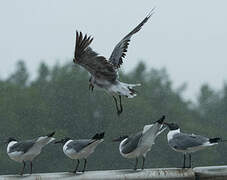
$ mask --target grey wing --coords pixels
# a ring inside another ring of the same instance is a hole
[[[26,140],[28,141],[19,142],[15,144],[10,148],[9,153],[17,151],[20,152],[26,153],[35,143],[35,141],[31,140]]]
[[[76,32],[76,42],[74,56],[73,62],[81,66],[87,70],[91,75],[100,79],[103,79],[111,81],[115,81],[117,77],[117,75],[116,71],[114,67],[111,63],[107,61],[105,57],[99,55],[89,47],[93,39],[89,36],[88,38],[87,35],[83,36],[84,35],[80,32],[81,33]]]
[[[109,59],[109,62],[113,64],[115,68],[120,68],[120,66],[123,62],[123,59],[126,55],[127,50],[130,40],[131,37],[140,30],[145,23],[146,23],[153,13],[153,8],[151,11],[139,25],[138,25],[128,34],[116,45]]]
[[[67,145],[67,149],[73,148],[71,149],[73,149],[77,152],[79,152],[86,147],[94,142],[95,142],[95,140],[89,139],[86,140],[86,139],[82,140],[75,140],[71,142]]]
[[[199,135],[195,135],[191,134],[193,135],[183,133],[179,133],[181,134],[174,135],[172,140],[169,141],[169,145],[174,148],[176,149],[185,150],[188,148],[199,146],[200,146],[209,141],[209,139],[205,137]]]
[[[122,152],[125,154],[127,154],[135,150],[137,147],[140,141],[142,136],[142,132],[138,132],[138,133],[129,137],[122,146]]]

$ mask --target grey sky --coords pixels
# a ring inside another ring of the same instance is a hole
[[[41,60],[46,60],[44,61],[53,66],[58,58],[61,64],[72,59],[75,39],[75,30],[80,30],[95,37],[92,45],[93,49],[105,56],[109,57],[116,43],[142,20],[155,5],[156,8],[155,13],[148,23],[144,26],[142,30],[132,38],[123,68],[128,71],[135,66],[139,59],[143,59],[149,67],[153,67],[157,68],[166,67],[176,87],[187,81],[188,87],[185,96],[191,98],[195,97],[199,90],[201,84],[207,82],[213,87],[220,88],[227,76],[227,53],[226,49],[227,45],[227,0],[221,0],[217,1],[211,0],[143,0],[145,1],[119,0],[110,1],[104,0],[95,1],[84,0],[80,1],[76,0],[59,1],[55,0],[22,0],[18,1],[8,0],[6,1],[0,0],[0,20],[1,24],[0,33],[0,76],[5,77],[12,72],[18,59],[25,60],[30,72],[34,75]]]

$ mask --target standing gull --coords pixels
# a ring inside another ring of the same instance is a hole
[[[169,131],[167,135],[168,144],[174,151],[183,153],[184,157],[183,166],[183,168],[186,168],[185,162],[186,160],[186,156],[188,153],[189,157],[189,164],[188,168],[191,168],[192,166],[191,157],[191,153],[204,149],[204,148],[212,146],[224,141],[225,141],[218,137],[214,138],[209,138],[199,135],[182,133],[181,134],[179,126],[175,123],[163,123],[165,124],[169,127]]]
[[[21,171],[20,175],[23,175],[27,160],[28,161],[30,162],[30,174],[32,174],[32,161],[36,156],[40,154],[43,147],[54,140],[53,135],[56,133],[54,132],[51,133],[31,140],[22,141],[18,142],[15,138],[8,138],[7,142],[8,144],[7,149],[7,153],[11,159],[18,162],[23,163],[22,171]]]
[[[56,143],[60,143],[64,144],[63,149],[63,153],[64,151],[65,155],[74,160],[78,159],[77,160],[77,164],[75,169],[72,173],[76,173],[80,163],[80,159],[84,159],[84,166],[82,172],[84,172],[86,168],[87,162],[87,157],[92,153],[93,153],[98,144],[104,141],[104,132],[103,132],[99,134],[98,133],[94,135],[91,139],[87,139],[73,140],[72,139],[67,137],[55,142]]]
[[[123,63],[123,58],[125,58],[127,50],[131,37],[140,30],[145,23],[146,23],[153,13],[153,8],[150,13],[144,18],[142,22],[138,25],[118,43],[115,47],[109,59],[108,59],[103,56],[97,55],[99,54],[93,51],[90,45],[93,39],[90,35],[88,38],[87,33],[84,37],[82,33],[76,32],[76,42],[73,62],[81,66],[87,70],[91,75],[89,82],[89,90],[93,91],[95,86],[105,90],[108,94],[112,95],[115,102],[116,107],[118,115],[121,114],[123,110],[121,96],[124,96],[128,98],[132,98],[136,96],[136,92],[133,88],[136,86],[140,86],[140,84],[130,84],[124,83],[118,80],[118,71],[120,67]],[[118,97],[119,95],[120,107],[118,107],[117,95]]]
[[[163,128],[163,122],[165,118],[165,116],[162,116],[160,119],[153,124],[147,125],[144,126],[143,131],[142,131],[130,136],[122,136],[113,140],[114,141],[120,141],[119,150],[121,155],[126,158],[136,158],[136,163],[134,169],[135,170],[137,169],[138,159],[141,155],[143,159],[142,165],[142,169],[144,169],[145,158],[148,151],[150,151],[152,146],[155,142],[156,137],[163,132],[166,128]]]

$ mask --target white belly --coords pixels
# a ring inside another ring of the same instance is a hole
[[[25,153],[21,152],[14,152],[8,153],[9,157],[13,160],[19,162],[28,161],[32,161],[36,156],[40,154],[41,150],[41,148],[36,148],[38,147],[33,146],[30,150]]]
[[[76,150],[71,149],[67,149],[67,146],[65,146],[63,147],[63,151],[69,158],[74,159],[84,159],[84,158],[86,159],[89,155],[93,153],[96,147],[99,143],[103,142],[103,140],[98,140],[100,141],[95,141],[95,142],[89,145],[85,148],[78,152],[74,151]]]
[[[200,145],[202,146],[199,146],[188,148],[184,150],[176,149],[172,147],[172,149],[176,151],[176,152],[187,153],[192,153],[206,148],[207,147],[209,146]]]
[[[146,156],[147,152],[150,151],[150,147],[141,146],[143,147],[139,147],[137,148],[133,151],[127,154],[122,153],[121,149],[120,152],[120,154],[125,158],[134,158],[142,156]]]

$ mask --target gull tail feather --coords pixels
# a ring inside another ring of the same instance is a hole
[[[105,132],[101,132],[103,133],[98,133],[93,136],[92,139],[99,140],[100,140],[104,138]]]
[[[46,135],[48,137],[53,137],[53,136],[55,133],[55,131],[52,132]]]
[[[119,94],[125,96],[129,98],[133,98],[133,97],[137,96],[138,92],[134,89],[133,88],[137,86],[141,86],[141,84],[137,83],[139,84],[131,84],[120,82],[119,87],[118,85],[118,89],[117,91],[121,93]]]
[[[222,142],[222,139],[219,137],[215,137],[217,138],[210,138],[209,141],[211,144]]]

